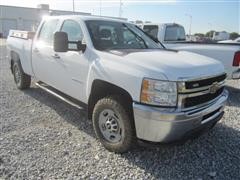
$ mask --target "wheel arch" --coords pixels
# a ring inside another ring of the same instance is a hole
[[[104,97],[112,95],[119,95],[123,97],[121,103],[126,103],[129,107],[129,111],[131,114],[131,115],[133,114],[132,105],[133,100],[131,96],[128,91],[118,86],[103,80],[97,79],[93,81],[91,88],[90,94],[88,100],[88,118],[91,120],[94,107],[98,100],[99,100]]]

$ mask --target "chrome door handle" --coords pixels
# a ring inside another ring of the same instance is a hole
[[[60,59],[60,56],[57,54],[55,54],[51,56],[55,59]]]

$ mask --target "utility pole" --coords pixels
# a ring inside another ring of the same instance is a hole
[[[119,9],[119,16],[121,19],[122,15],[122,7],[123,5],[122,0],[120,0]]]
[[[73,10],[74,13],[75,11],[75,0],[72,0]]]
[[[100,11],[100,17],[102,15],[101,10],[102,12],[102,0],[100,0],[100,9],[99,13]]]
[[[191,37],[191,33],[192,19],[192,15],[190,14],[184,14],[190,18],[190,23],[189,30],[189,34]]]

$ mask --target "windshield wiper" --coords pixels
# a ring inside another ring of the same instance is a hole
[[[123,22],[124,27],[125,27],[137,37],[138,39],[139,40],[143,42],[146,49],[147,48],[148,50],[148,47],[146,43],[142,37],[141,37],[130,28],[125,24]]]
[[[154,41],[154,42],[159,43],[165,50],[166,48],[158,39],[151,35],[147,33],[139,27],[138,26],[134,26],[148,37]]]

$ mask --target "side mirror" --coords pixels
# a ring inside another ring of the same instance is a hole
[[[54,37],[53,45],[54,47],[54,51],[57,52],[67,52],[68,50],[68,36],[66,32],[55,32]]]
[[[77,49],[83,52],[86,50],[86,44],[82,44],[82,42],[80,40],[77,44]]]
[[[53,42],[54,46],[54,50],[55,52],[59,52],[76,51],[80,51],[84,52],[86,49],[86,44],[82,44],[82,42],[80,41],[69,41],[68,38],[68,34],[65,32],[55,32],[54,36],[54,40]]]
[[[70,51],[80,51],[84,52],[86,49],[86,44],[82,44],[82,42],[80,41],[68,41],[69,44],[68,49]]]

